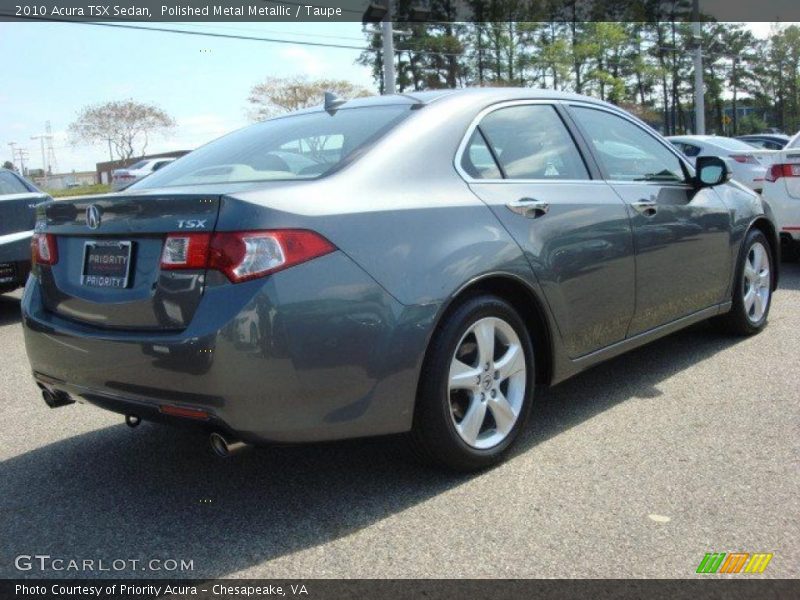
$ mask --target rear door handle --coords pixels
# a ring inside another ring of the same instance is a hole
[[[506,205],[508,209],[527,218],[537,218],[545,215],[549,210],[549,203],[525,197],[517,200]]]
[[[657,213],[657,202],[648,200],[640,200],[632,203],[631,202],[631,206],[638,212],[648,217],[653,216]]]

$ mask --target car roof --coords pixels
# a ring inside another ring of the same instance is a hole
[[[447,89],[424,91],[412,91],[389,95],[378,95],[355,98],[345,101],[340,108],[354,108],[372,106],[407,105],[425,105],[434,103],[472,99],[476,103],[492,104],[499,102],[519,100],[534,100],[541,99],[565,101],[578,101],[597,105],[620,111],[620,107],[611,104],[594,98],[574,93],[535,88],[509,87],[477,87],[473,88]],[[317,112],[325,109],[320,105],[274,117],[272,119],[280,119],[299,114]]]

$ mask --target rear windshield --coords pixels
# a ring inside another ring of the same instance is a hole
[[[752,150],[753,146],[742,141],[735,139],[723,137],[718,137],[711,140],[711,143],[716,145],[726,150],[746,152]]]
[[[136,170],[144,168],[148,163],[150,161],[146,160],[141,160],[127,167],[126,168],[126,169],[131,170]]]
[[[332,114],[324,111],[294,115],[270,120],[237,131],[208,144],[172,163],[128,189],[139,189],[175,186],[277,180],[312,179],[326,174],[353,157],[410,114],[410,105],[390,105],[341,109]]]

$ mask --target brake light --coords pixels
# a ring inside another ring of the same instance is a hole
[[[57,245],[55,236],[52,234],[38,233],[34,233],[31,240],[32,257],[32,261],[37,264],[46,265],[53,265],[57,263],[58,259]]]
[[[800,164],[773,164],[767,172],[766,177],[766,181],[774,182],[783,177],[800,177]]]
[[[748,164],[756,164],[756,165],[760,164],[753,154],[743,154],[741,155],[729,155],[732,159],[739,163]]]
[[[231,282],[238,283],[267,275],[330,253],[336,249],[329,241],[317,233],[306,230],[268,230],[262,231],[228,232],[184,234],[169,234],[165,242],[161,262],[162,269],[213,269],[224,273]]]

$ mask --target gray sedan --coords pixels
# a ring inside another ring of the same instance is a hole
[[[500,461],[524,426],[538,386],[555,384],[599,362],[710,317],[734,334],[751,335],[764,329],[778,276],[778,243],[770,210],[755,193],[730,180],[726,162],[714,157],[699,158],[695,167],[654,131],[619,108],[582,96],[524,89],[475,89],[377,97],[343,102],[329,96],[325,106],[265,121],[217,140],[117,194],[66,200],[40,206],[34,242],[36,264],[22,301],[26,346],[35,378],[48,404],[55,407],[79,400],[124,414],[132,427],[142,419],[195,424],[209,430],[212,447],[221,455],[264,442],[305,442],[403,433],[422,458],[450,468],[472,471]]]

